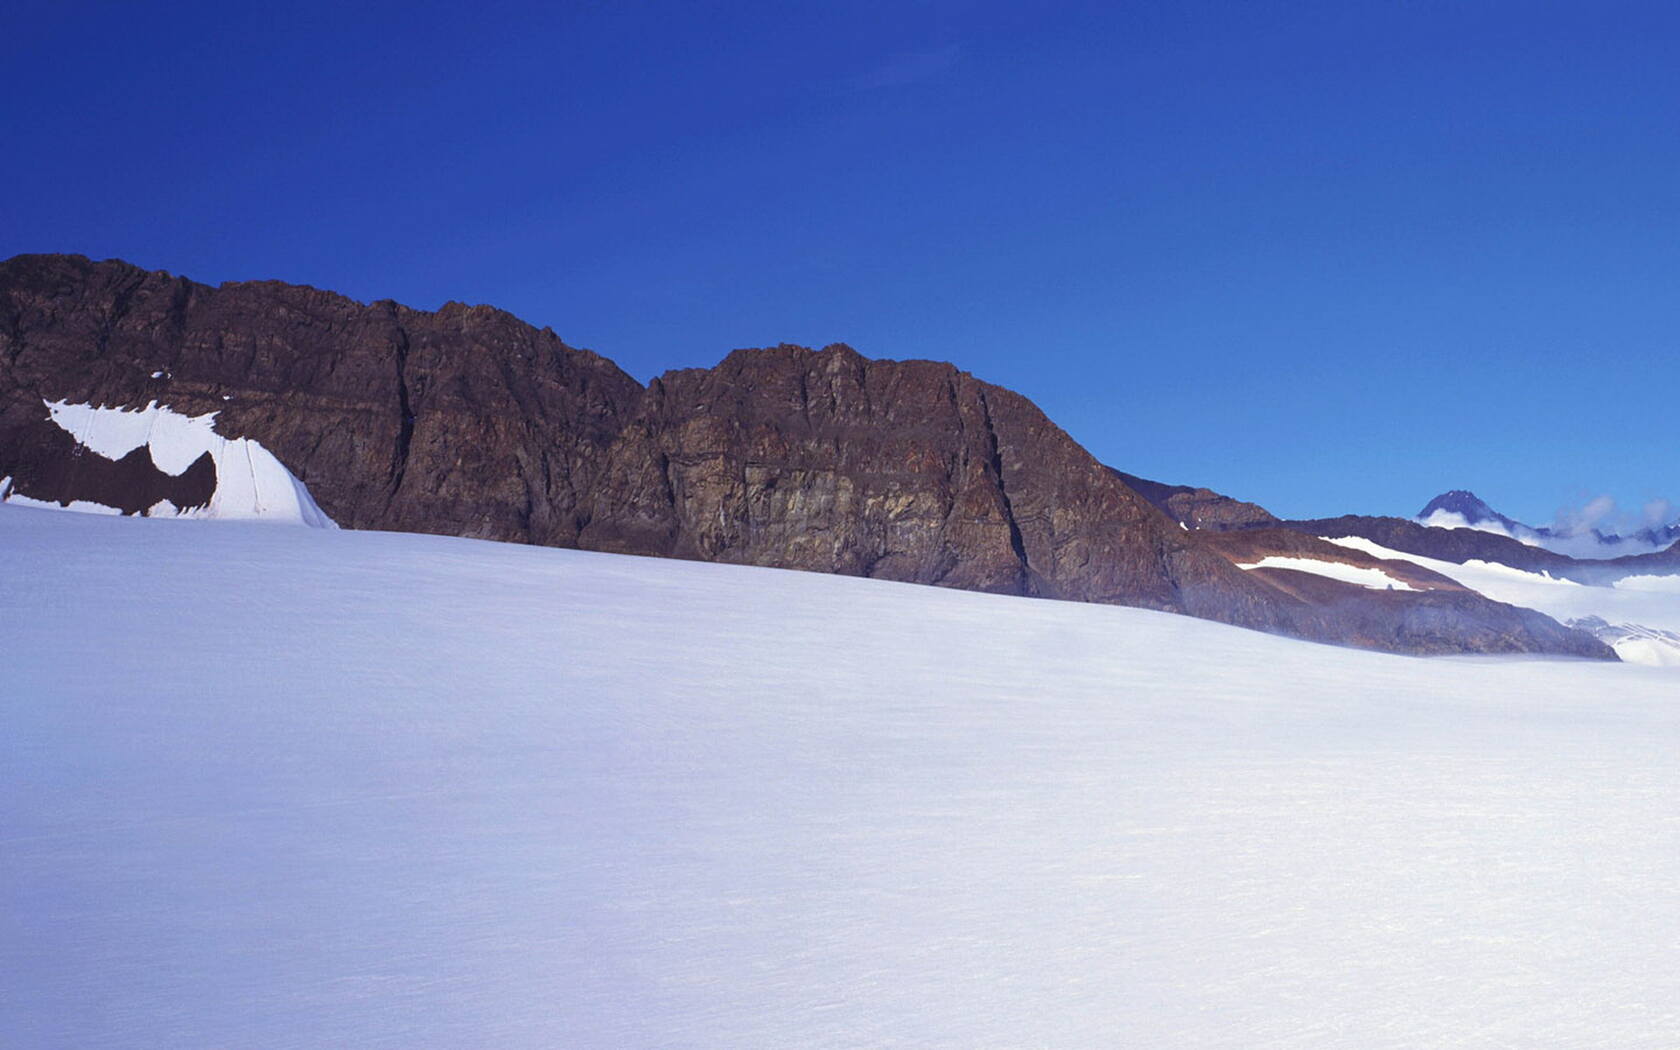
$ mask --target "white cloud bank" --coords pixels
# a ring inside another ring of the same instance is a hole
[[[1561,508],[1545,533],[1520,525],[1513,530],[1494,520],[1471,522],[1463,514],[1439,509],[1415,521],[1427,527],[1452,529],[1466,528],[1511,538],[1527,545],[1581,559],[1605,559],[1653,552],[1667,548],[1671,543],[1653,543],[1629,534],[1648,529],[1660,529],[1674,522],[1674,506],[1664,499],[1648,501],[1637,514],[1622,513],[1613,497],[1605,495],[1591,499],[1581,506]],[[1598,532],[1616,536],[1607,542]]]

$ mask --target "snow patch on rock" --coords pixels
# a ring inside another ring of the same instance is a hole
[[[1592,618],[1617,629],[1609,634],[1591,630],[1614,648],[1623,661],[1651,666],[1680,667],[1680,594],[1680,576],[1636,576],[1618,580],[1614,586],[1592,586],[1491,562],[1471,560],[1461,564],[1398,552],[1361,537],[1324,537],[1328,542],[1383,558],[1401,559],[1447,576],[1493,600],[1536,610],[1575,627]]]
[[[207,505],[183,511],[164,499],[147,511],[147,516],[258,520],[294,523],[323,528],[337,527],[316,503],[304,485],[276,457],[256,441],[244,438],[228,438],[214,432],[215,412],[191,417],[152,401],[143,408],[126,409],[43,399],[53,423],[74,437],[84,449],[115,461],[144,445],[157,469],[178,477],[207,451],[215,463],[217,478],[216,489]],[[98,513],[120,513],[115,508],[78,500],[66,506],[22,497],[7,488],[0,489],[0,498],[24,505]]]
[[[1239,564],[1240,569],[1249,570],[1264,568],[1279,568],[1307,572],[1358,585],[1367,589],[1413,591],[1417,589],[1379,569],[1308,558],[1272,555],[1250,564]]]

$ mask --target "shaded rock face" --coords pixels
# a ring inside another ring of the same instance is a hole
[[[10,492],[0,491],[0,499],[14,492],[34,499],[68,505],[76,501],[97,504],[133,515],[166,501],[182,512],[197,509],[208,504],[217,487],[217,468],[210,453],[202,454],[179,475],[167,474],[155,465],[147,448],[137,448],[115,460],[79,446],[74,437],[45,417],[33,423],[22,423],[12,429],[3,447],[7,450],[0,477],[10,476]]]
[[[1267,567],[1247,571],[1306,604],[1312,623],[1301,632],[1345,644],[1393,651],[1430,654],[1469,652],[1493,654],[1532,651],[1538,642],[1546,651],[1590,658],[1610,658],[1603,645],[1580,631],[1564,628],[1546,615],[1491,600],[1445,576],[1405,560],[1380,558],[1283,527],[1205,533],[1203,542],[1238,565],[1254,565],[1269,556],[1291,557],[1379,570],[1413,591],[1372,589],[1293,568]]]
[[[1419,654],[1545,652],[1594,659],[1618,659],[1611,648],[1585,632],[1566,627],[1539,612],[1494,601],[1468,589],[1437,589],[1416,593],[1367,589],[1311,573],[1282,569],[1256,569],[1253,574],[1265,576],[1312,606],[1324,639],[1367,648]]]
[[[1402,650],[1579,652],[1580,633],[1540,626],[1504,633],[1496,650],[1467,635],[1456,649],[1446,620],[1431,634],[1393,626],[1424,614],[1362,604],[1360,616],[1380,625],[1353,633],[1337,604],[1365,599],[1336,592],[1327,604],[1242,570],[1073,441],[1027,400],[939,362],[867,360],[845,346],[736,351],[714,368],[671,371],[644,388],[612,363],[491,308],[448,304],[433,314],[270,281],[212,287],[122,264],[62,256],[21,256],[0,264],[0,471],[43,487],[56,453],[42,449],[43,400],[134,407],[155,400],[189,416],[216,411],[219,434],[255,439],[290,469],[338,524],[841,573],[994,592],[1144,606],[1304,637]],[[1263,510],[1199,490],[1183,490],[1206,520],[1270,522]]]

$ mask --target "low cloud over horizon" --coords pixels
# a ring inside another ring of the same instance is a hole
[[[1578,558],[1606,558],[1668,549],[1679,537],[1661,533],[1680,523],[1680,508],[1671,500],[1660,497],[1647,500],[1636,509],[1623,508],[1612,495],[1602,494],[1560,507],[1551,522],[1538,527],[1518,522],[1518,529],[1508,529],[1496,521],[1470,522],[1459,514],[1441,510],[1419,520],[1425,524],[1440,527],[1465,527],[1506,535],[1529,544]]]

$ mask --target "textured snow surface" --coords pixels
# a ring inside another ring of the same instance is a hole
[[[252,439],[228,439],[214,432],[215,412],[191,417],[152,402],[142,409],[124,409],[46,400],[52,421],[91,451],[114,461],[145,445],[156,468],[170,475],[180,476],[206,451],[212,455],[217,471],[217,487],[207,506],[183,512],[165,499],[146,511],[152,517],[189,517],[273,520],[327,528],[337,527],[312,499],[305,486],[271,453]],[[77,500],[67,507],[14,495],[7,501],[29,506],[103,513],[121,513],[112,508]]]
[[[1282,568],[1311,573],[1373,589],[1416,590],[1412,586],[1378,569],[1316,559],[1289,556],[1269,555],[1255,563],[1238,565],[1245,570],[1264,568]]]
[[[1680,700],[1672,673],[1625,665],[1530,660],[1416,659],[1317,646],[1145,611],[980,595],[863,580],[415,536],[67,515],[0,506],[0,975],[0,1044],[21,1047],[319,1048],[788,1047],[1671,1048],[1680,1029]]]

